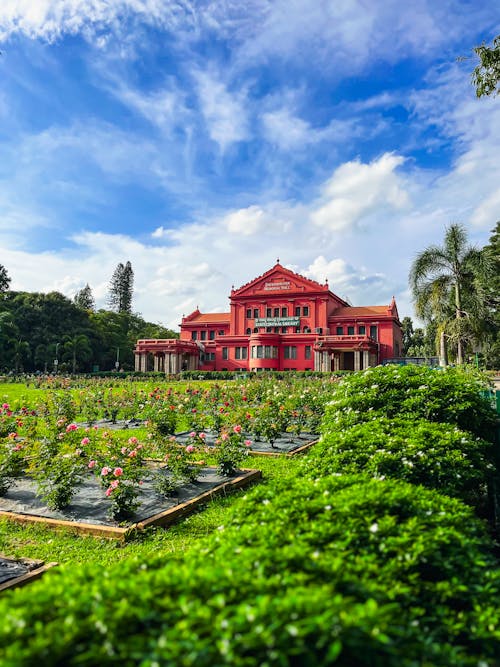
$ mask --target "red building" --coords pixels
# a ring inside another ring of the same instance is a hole
[[[155,370],[174,374],[182,370],[232,370],[251,371],[274,370],[315,370],[320,371],[343,370],[357,370],[380,364],[384,359],[400,356],[402,348],[402,332],[394,297],[389,305],[353,307],[329,290],[328,283],[321,284],[286,269],[278,263],[272,269],[239,288],[231,291],[229,312],[203,314],[198,309],[182,319],[180,339],[158,340],[139,340],[135,350],[137,371]]]

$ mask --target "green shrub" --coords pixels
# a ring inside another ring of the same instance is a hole
[[[332,400],[326,408],[322,428],[324,434],[356,423],[373,420],[383,416],[391,418],[405,416],[424,419],[434,422],[451,423],[493,442],[496,428],[496,415],[489,400],[480,393],[486,382],[479,374],[456,368],[441,370],[417,366],[388,366],[367,369],[361,373],[355,373],[345,377],[333,388]]]
[[[458,428],[451,424],[440,424],[418,419],[380,417],[370,422],[357,424],[343,430],[325,434],[304,460],[303,473],[312,479],[334,473],[365,473],[371,477],[394,478],[438,490],[442,493],[460,499],[476,508],[482,516],[486,514],[488,484],[495,477],[495,470],[492,444]]]
[[[299,479],[253,489],[237,505],[225,528],[187,555],[184,561],[144,563],[129,561],[106,570],[62,569],[38,583],[0,600],[0,661],[3,667],[35,665],[163,665],[196,666],[231,665],[236,667],[353,665],[379,667],[456,666],[493,665],[500,645],[496,605],[500,588],[484,527],[462,503],[402,482],[370,480],[360,477],[331,477],[315,482]]]

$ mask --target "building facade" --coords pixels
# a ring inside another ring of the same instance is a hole
[[[353,307],[332,292],[327,283],[321,284],[284,268],[278,261],[272,269],[239,288],[231,290],[229,313],[202,313],[198,309],[182,319],[180,339],[156,340],[138,340],[135,351],[135,365],[137,371],[153,370],[173,374],[186,370],[262,371],[266,370],[305,371],[359,370],[382,363],[386,359],[400,356],[402,349],[402,332],[394,296],[389,305]]]

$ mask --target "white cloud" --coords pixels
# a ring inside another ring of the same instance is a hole
[[[201,111],[204,116],[210,138],[219,145],[223,152],[230,144],[245,140],[248,136],[248,123],[246,105],[246,93],[243,89],[235,93],[229,91],[227,85],[213,72],[195,71],[193,75],[197,85],[197,90],[201,105]]]
[[[310,219],[313,224],[331,231],[341,231],[359,223],[364,217],[377,209],[381,210],[386,207],[400,209],[408,205],[409,199],[402,180],[396,173],[396,169],[404,163],[404,157],[386,153],[379,158],[368,164],[363,164],[358,160],[344,164],[337,169],[323,188],[323,194],[315,209],[311,212]]]

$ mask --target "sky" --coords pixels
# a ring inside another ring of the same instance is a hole
[[[230,292],[273,267],[278,257],[283,266],[322,283],[354,305],[384,305],[395,295],[400,317],[414,316],[407,273],[416,254],[431,244],[441,244],[447,224],[463,223],[474,246],[483,247],[500,217],[500,98],[476,98],[470,74],[477,63],[472,48],[500,34],[500,0],[248,0],[0,0],[0,263],[7,269],[13,290],[45,292],[59,291],[71,298],[88,283],[99,308],[106,307],[110,279],[118,263],[132,262],[135,277],[133,307],[145,319],[177,330],[182,317],[198,307],[203,312],[228,312]]]

